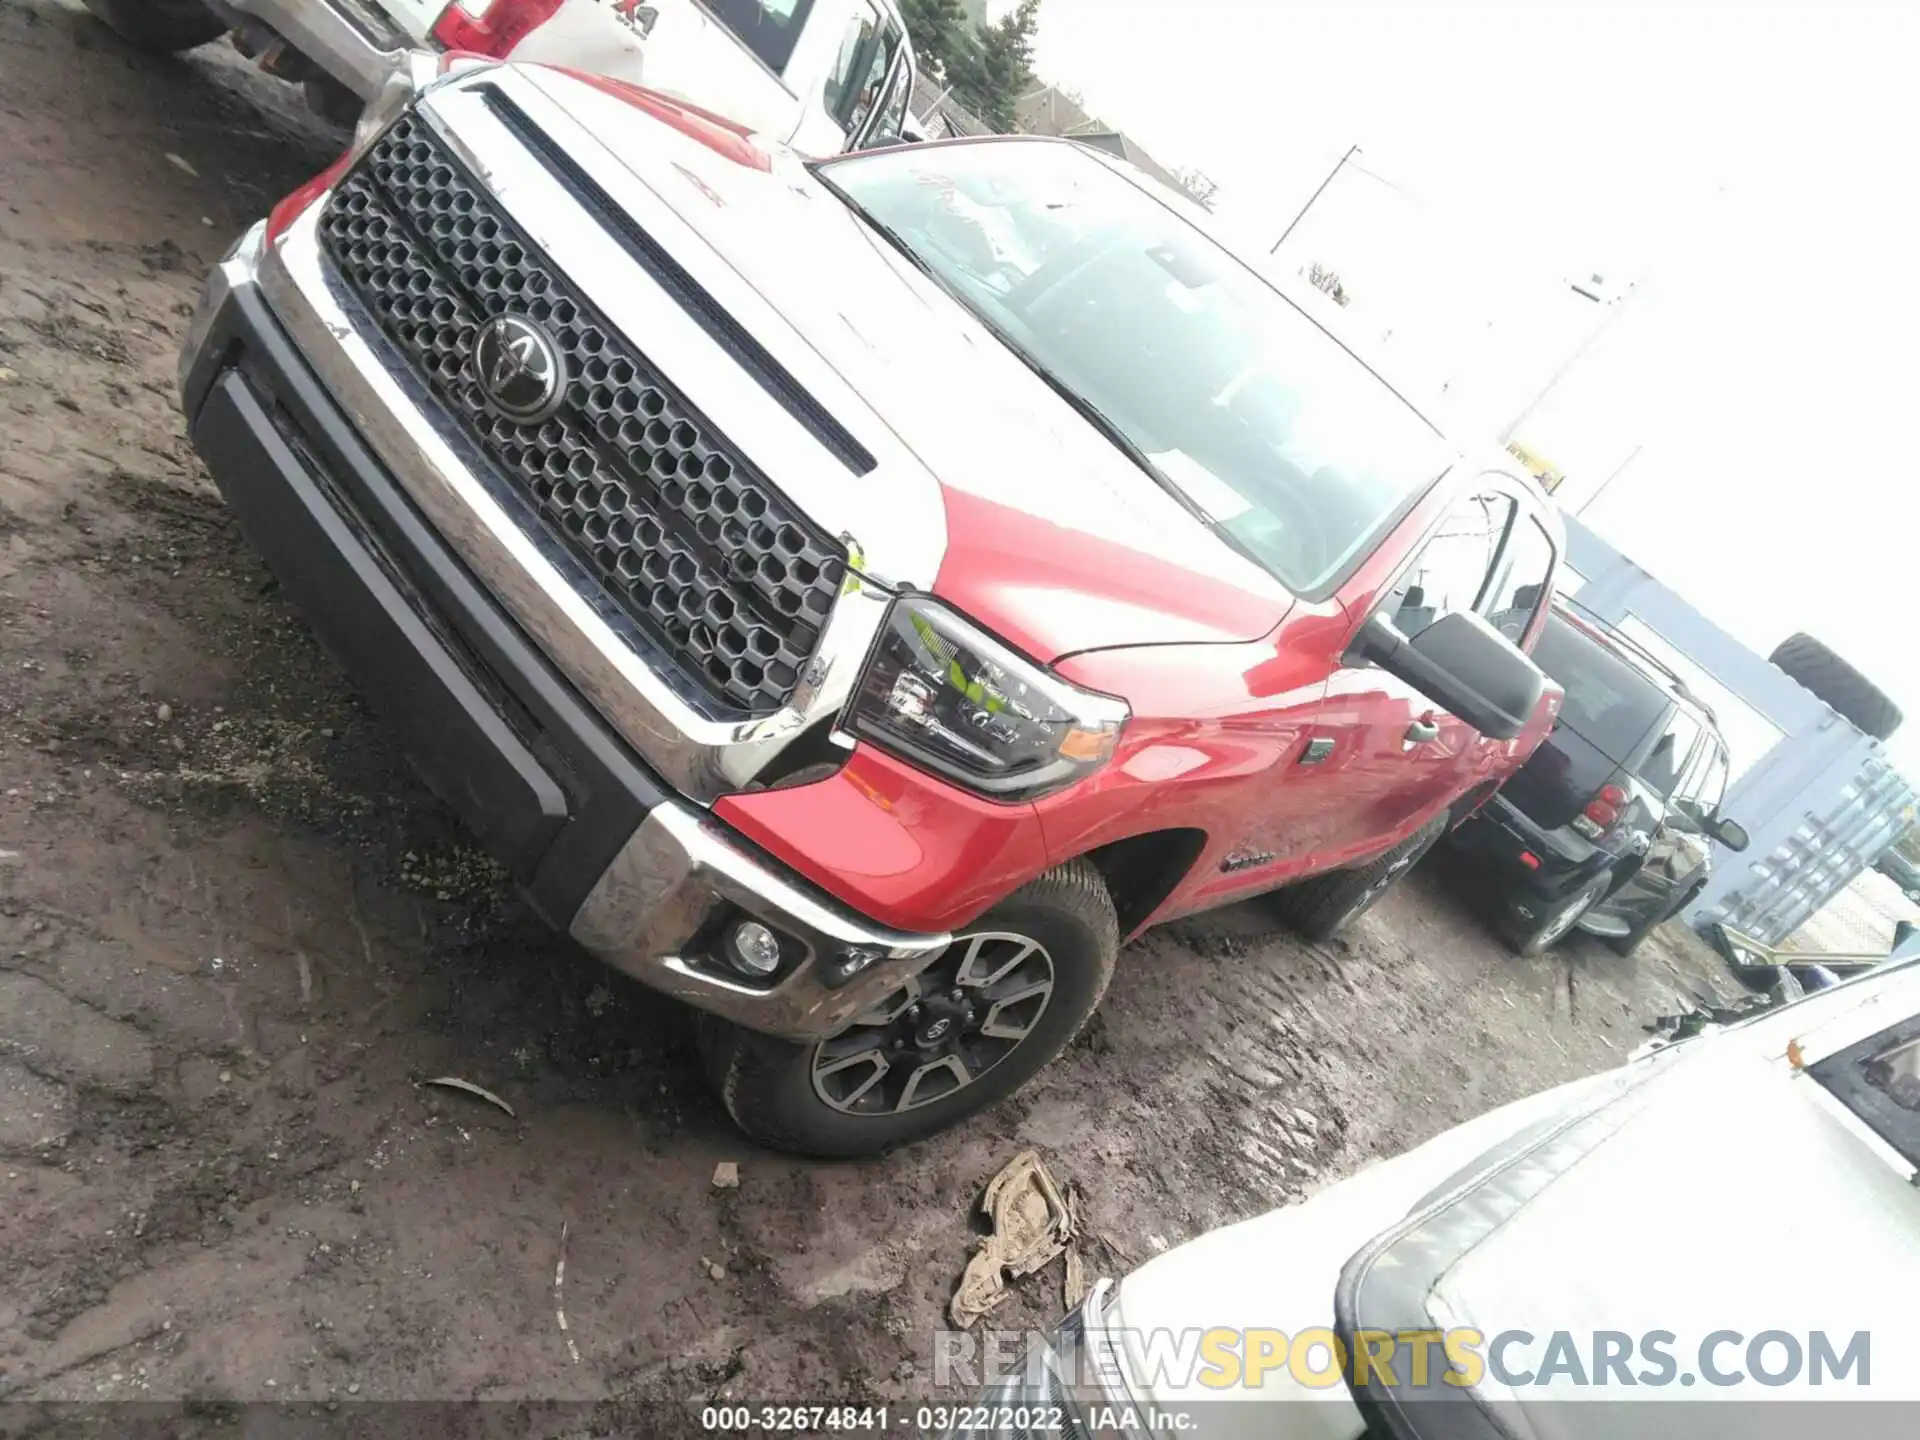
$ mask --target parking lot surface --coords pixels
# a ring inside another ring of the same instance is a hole
[[[980,1184],[1025,1145],[1081,1192],[1089,1271],[1117,1275],[1173,1242],[1281,1203],[1500,1102],[1626,1059],[1650,1019],[1716,979],[1704,947],[1673,931],[1627,962],[1589,940],[1535,963],[1511,959],[1476,920],[1458,864],[1430,863],[1341,944],[1301,945],[1257,902],[1151,935],[1124,952],[1104,1010],[1069,1053],[1012,1103],[933,1142],[868,1163],[824,1165],[758,1152],[741,1140],[705,1091],[682,1015],[549,935],[462,840],[254,559],[187,446],[173,398],[174,355],[201,277],[233,234],[334,155],[343,141],[215,47],[176,64],[135,56],[75,11],[37,0],[0,4],[0,740],[0,1393],[14,1397],[896,1399],[925,1395],[935,1329],[967,1257]],[[1059,1267],[1018,1286],[1004,1322],[1048,1324],[1060,1311]],[[421,1082],[446,1075],[488,1087],[515,1111]],[[565,1234],[565,1332],[556,1323],[555,1269]],[[738,1189],[711,1188],[719,1161],[739,1163]]]

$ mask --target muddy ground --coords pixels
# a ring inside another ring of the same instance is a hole
[[[1516,962],[1491,942],[1445,864],[1427,866],[1343,945],[1302,946],[1255,903],[1151,937],[1126,951],[1103,1013],[1073,1050],[1016,1101],[940,1140],[869,1164],[807,1164],[747,1147],[706,1094],[679,1015],[546,933],[455,831],[252,557],[186,444],[172,394],[176,346],[200,278],[231,236],[339,149],[340,140],[216,47],[177,63],[138,57],[55,0],[0,4],[0,1198],[0,1395],[48,1399],[924,1397],[934,1329],[967,1256],[981,1181],[1026,1144],[1084,1192],[1091,1270],[1112,1274],[1200,1231],[1274,1206],[1503,1100],[1623,1060],[1650,1019],[1712,968],[1689,935],[1665,935],[1631,964],[1586,940],[1543,962]],[[1049,1323],[1060,1310],[1058,1268],[1022,1285],[1007,1322]],[[450,1073],[494,1088],[518,1116],[417,1082]],[[554,1267],[565,1232],[567,1333],[555,1320]],[[738,1191],[709,1187],[719,1160],[740,1163]]]

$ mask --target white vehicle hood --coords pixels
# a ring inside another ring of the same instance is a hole
[[[1581,1386],[1567,1376],[1512,1391],[1487,1377],[1473,1392],[1522,1434],[1590,1436],[1602,1412],[1544,1400],[1920,1399],[1920,1371],[1906,1360],[1920,1344],[1913,1297],[1920,1282],[1920,1195],[1887,1151],[1816,1080],[1786,1059],[1790,1041],[1804,1065],[1920,1011],[1920,967],[1907,966],[1486,1116],[1291,1207],[1209,1235],[1158,1258],[1124,1280],[1102,1323],[1118,1332],[1141,1399],[1172,1406],[1198,1401],[1319,1400],[1288,1410],[1285,1433],[1358,1437],[1365,1426],[1347,1388],[1303,1389],[1279,1366],[1259,1389],[1215,1389],[1151,1376],[1140,1335],[1158,1330],[1351,1328],[1529,1330],[1541,1343],[1508,1352],[1530,1368],[1555,1332],[1568,1331],[1585,1362],[1595,1331],[1673,1332],[1670,1350],[1682,1373],[1694,1370],[1701,1342],[1714,1332],[1825,1331],[1839,1354],[1858,1331],[1871,1334],[1872,1384],[1811,1387],[1806,1369],[1788,1386]],[[1267,1407],[1212,1403],[1206,1408],[1206,1437],[1272,1434],[1275,1419]],[[1715,1355],[1721,1367],[1746,1368],[1744,1342]]]
[[[1374,1164],[1303,1202],[1206,1234],[1158,1257],[1125,1277],[1102,1321],[1121,1341],[1129,1379],[1137,1383],[1141,1398],[1174,1409],[1197,1401],[1208,1406],[1205,1440],[1253,1440],[1274,1434],[1273,1418],[1262,1406],[1222,1402],[1316,1401],[1319,1405],[1289,1412],[1287,1437],[1359,1437],[1366,1428],[1349,1392],[1342,1387],[1308,1388],[1295,1383],[1284,1366],[1269,1370],[1258,1387],[1209,1388],[1163,1372],[1159,1379],[1146,1348],[1149,1335],[1195,1333],[1219,1327],[1235,1330],[1277,1329],[1289,1334],[1333,1325],[1333,1297],[1345,1261],[1375,1236],[1396,1224],[1436,1185],[1515,1132],[1576,1103],[1599,1082],[1599,1076],[1543,1092],[1450,1129],[1409,1152]]]

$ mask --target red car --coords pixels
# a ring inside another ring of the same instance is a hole
[[[1558,694],[1523,653],[1543,623],[1563,535],[1533,483],[1469,458],[1273,285],[1209,237],[1199,212],[1123,164],[1075,143],[1009,139],[895,148],[814,165],[654,93],[539,67],[472,65],[373,109],[348,155],[239,242],[211,279],[182,357],[183,401],[194,441],[250,537],[445,795],[556,924],[609,963],[704,1012],[703,1040],[729,1112],[755,1138],[816,1154],[861,1154],[927,1135],[1012,1092],[1068,1043],[1099,1003],[1124,940],[1163,920],[1270,890],[1308,935],[1335,934],[1518,767],[1546,732]]]

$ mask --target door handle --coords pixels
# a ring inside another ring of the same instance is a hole
[[[1405,732],[1404,741],[1409,746],[1421,745],[1436,740],[1440,733],[1440,728],[1436,722],[1424,719],[1413,722]]]

